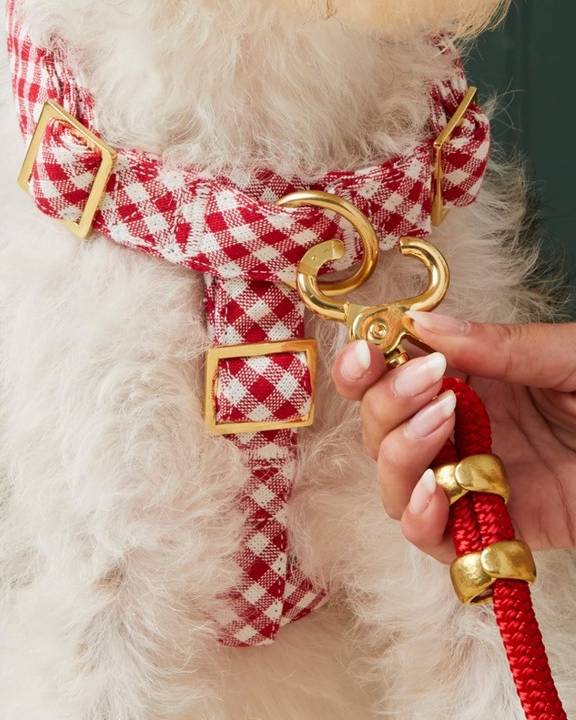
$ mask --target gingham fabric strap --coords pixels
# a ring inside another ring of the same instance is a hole
[[[296,178],[285,178],[267,170],[212,176],[195,169],[166,167],[158,156],[132,149],[121,149],[94,227],[115,242],[137,249],[189,268],[226,278],[242,277],[253,280],[293,280],[295,264],[308,248],[322,241],[336,237],[344,241],[349,252],[342,269],[357,261],[360,249],[351,230],[342,219],[331,217],[318,208],[280,209],[273,204],[286,193],[311,187],[338,194],[356,204],[371,220],[380,233],[382,250],[391,249],[401,236],[425,237],[431,233],[432,170],[431,141],[441,130],[458,105],[466,89],[466,81],[456,56],[453,76],[432,89],[430,138],[384,163],[358,171],[332,172],[310,184]],[[18,15],[19,0],[8,0],[8,41],[14,89],[22,135],[29,141],[45,101],[52,98],[98,135],[94,104],[90,94],[77,80],[68,63],[61,42],[48,49],[34,45]],[[77,220],[83,208],[100,158],[65,126],[55,121],[49,126],[34,169],[31,191],[39,210],[53,218]],[[443,153],[444,195],[447,207],[466,206],[475,200],[485,171],[489,150],[489,122],[480,108],[473,104]]]
[[[284,194],[303,189],[319,189],[342,196],[360,208],[376,226],[384,250],[392,248],[401,236],[427,237],[431,230],[432,182],[432,143],[462,99],[467,84],[456,54],[451,77],[431,89],[430,137],[388,161],[359,171],[331,172],[310,184],[265,170],[212,176],[196,168],[167,167],[158,156],[132,149],[121,149],[93,227],[112,241],[203,273],[206,280],[206,319],[212,343],[226,345],[289,339],[303,337],[303,307],[296,293],[281,283],[293,280],[298,262],[309,247],[336,237],[345,243],[347,254],[334,269],[349,269],[360,257],[359,241],[344,220],[315,208],[283,209],[274,205]],[[302,616],[322,601],[323,595],[304,577],[289,554],[286,509],[295,476],[296,433],[290,429],[229,436],[242,449],[250,476],[240,502],[247,515],[246,539],[236,558],[243,577],[231,595],[227,617],[220,618],[221,642],[232,645],[253,645],[272,641],[280,626]],[[283,353],[272,356],[221,361],[216,403],[218,422],[289,420],[305,415],[310,405],[310,374],[303,353]],[[98,123],[93,99],[72,69],[61,41],[48,48],[34,43],[21,16],[21,0],[8,0],[8,44],[21,133],[29,142],[45,101],[53,99],[98,135]],[[54,120],[46,130],[32,174],[30,190],[37,207],[50,218],[79,220],[101,158],[64,124]],[[473,103],[443,152],[443,191],[447,208],[467,205],[476,200],[489,155],[489,122],[480,108]]]
[[[296,468],[296,431],[285,429],[232,435],[231,439],[243,452],[251,474],[241,501],[247,520],[244,544],[235,558],[242,572],[240,582],[231,594],[227,609],[219,619],[221,642],[228,645],[254,645],[268,642],[274,638],[281,626],[308,613],[324,600],[324,593],[314,588],[288,552],[287,504],[291,494]],[[282,353],[247,360],[240,358],[221,362],[219,375],[218,416],[220,421],[262,420],[268,418],[288,420],[305,415],[311,403],[310,377],[304,356],[298,353]],[[206,276],[206,312],[213,343],[220,345],[282,340],[304,337],[303,308],[294,291],[283,285],[241,279],[227,280]]]

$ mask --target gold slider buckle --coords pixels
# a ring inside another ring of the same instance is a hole
[[[57,103],[50,99],[44,105],[18,177],[18,183],[24,191],[29,192],[29,183],[33,169],[47,126],[53,119],[65,124],[83,140],[89,148],[101,154],[101,162],[96,175],[86,204],[79,221],[62,220],[63,224],[78,237],[83,239],[87,238],[91,231],[95,215],[104,196],[107,184],[113,169],[117,153]]]
[[[444,147],[457,128],[461,126],[465,115],[473,101],[477,91],[477,87],[470,87],[464,97],[454,114],[444,129],[437,138],[434,143],[433,193],[432,212],[432,222],[434,226],[439,226],[444,220],[449,211],[445,207],[442,186],[444,175],[442,166],[443,152]]]
[[[269,430],[292,429],[310,426],[314,422],[317,361],[317,345],[314,339],[296,339],[284,341],[228,346],[221,346],[209,348],[206,354],[205,383],[205,421],[208,429],[212,434],[222,435],[248,433]],[[305,416],[287,421],[267,421],[233,422],[220,423],[217,421],[215,400],[218,389],[218,370],[220,361],[224,359],[237,358],[246,358],[283,353],[301,353],[305,353],[309,370],[312,392],[312,399],[309,412]]]
[[[471,604],[482,604],[490,601],[492,594],[492,587],[496,580],[501,579],[515,580],[533,583],[537,576],[536,569],[533,556],[528,546],[524,542],[516,540],[498,542],[488,546],[481,552],[475,552],[457,558],[452,564],[450,572],[455,591],[461,602]]]

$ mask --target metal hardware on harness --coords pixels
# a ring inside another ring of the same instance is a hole
[[[335,195],[321,191],[300,191],[288,195],[277,202],[278,206],[293,208],[304,206],[315,206],[335,213],[345,218],[354,228],[362,241],[364,253],[362,264],[352,276],[344,280],[329,282],[318,282],[319,286],[324,294],[328,296],[339,296],[350,293],[365,283],[374,271],[377,264],[379,252],[379,240],[375,229],[367,217],[354,205],[348,201]],[[343,256],[344,251],[342,246],[342,252],[333,259],[338,259]],[[317,245],[308,252],[312,253],[322,245]],[[341,246],[339,242],[333,241],[336,245]],[[296,282],[292,287],[296,288]]]
[[[502,461],[497,456],[489,454],[480,454],[466,457],[458,463],[444,464],[434,469],[437,484],[445,491],[451,505],[456,502],[469,492],[479,492],[498,495],[508,504],[510,496],[510,488]]]
[[[89,236],[96,213],[105,193],[106,187],[114,166],[116,156],[116,152],[52,99],[45,103],[37,124],[18,177],[18,183],[24,191],[29,192],[29,183],[46,129],[51,121],[57,121],[66,125],[84,141],[89,148],[101,154],[101,163],[97,172],[82,214],[79,221],[62,220],[63,224],[79,238],[85,239]]]
[[[408,310],[430,311],[437,307],[443,300],[448,290],[450,278],[449,269],[444,257],[440,251],[427,241],[416,238],[402,238],[400,242],[400,252],[407,257],[415,257],[423,263],[428,271],[429,281],[427,289],[419,295],[382,305],[366,306],[345,301],[331,300],[332,295],[343,294],[318,281],[318,272],[327,262],[339,259],[344,255],[344,246],[337,240],[323,242],[308,251],[299,263],[296,286],[303,301],[310,310],[323,317],[343,323],[347,326],[350,340],[365,339],[378,346],[391,366],[401,365],[409,359],[402,345],[402,340],[407,339],[428,349],[414,333],[411,320],[406,314]],[[376,267],[378,252],[366,253],[361,271],[343,284],[354,288],[359,286],[358,278],[368,279]],[[343,215],[350,212],[350,204],[335,196],[330,196],[331,208]],[[372,226],[370,232],[366,232],[366,227],[361,235],[362,240],[376,236]]]
[[[433,186],[434,188],[432,206],[432,222],[434,226],[439,226],[444,220],[448,212],[444,204],[442,185],[444,176],[442,164],[443,154],[444,147],[455,131],[462,123],[465,115],[477,93],[477,87],[470,87],[466,93],[462,101],[444,129],[436,139],[433,146],[434,150]]]
[[[491,599],[491,588],[495,581],[503,579],[517,580],[533,583],[537,575],[533,556],[529,548],[524,542],[517,540],[510,540],[494,543],[488,546],[481,552],[469,553],[454,560],[451,567],[451,577],[457,595],[461,602],[465,603],[476,604],[487,602]]]
[[[212,434],[223,435],[256,432],[268,430],[292,429],[310,426],[314,421],[317,360],[317,350],[316,341],[312,339],[296,339],[292,340],[251,344],[212,347],[207,350],[205,366],[205,421],[208,429]],[[303,417],[287,421],[268,421],[230,422],[218,423],[216,404],[219,362],[224,359],[256,357],[281,353],[300,353],[305,352],[309,371],[312,391],[310,409],[308,413]]]

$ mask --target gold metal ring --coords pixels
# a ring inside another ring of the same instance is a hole
[[[341,197],[321,191],[302,191],[287,195],[278,202],[279,206],[296,208],[309,205],[319,207],[336,213],[350,222],[362,240],[364,251],[363,261],[359,269],[350,277],[339,281],[319,283],[323,293],[328,296],[339,296],[348,294],[364,284],[376,269],[379,253],[379,243],[376,230],[366,216],[354,205]],[[337,243],[342,246],[342,254],[344,254],[344,248],[342,243]]]

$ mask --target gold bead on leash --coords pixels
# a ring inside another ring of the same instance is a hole
[[[451,567],[451,579],[457,595],[461,602],[471,604],[479,604],[491,600],[491,588],[497,579],[521,580],[531,583],[536,579],[536,569],[532,554],[528,546],[522,541],[511,540],[492,544],[480,552],[469,553],[454,560]],[[507,503],[510,497],[510,488],[503,464],[497,456],[489,454],[481,454],[468,457],[457,463],[451,463],[440,466],[435,469],[436,482],[445,492],[452,506],[469,492],[485,493],[499,496]]]
[[[510,496],[510,488],[502,461],[496,455],[482,454],[467,457],[460,462],[447,464],[438,467],[434,470],[437,484],[443,489],[452,505],[469,492],[479,492],[498,495],[508,504]]]
[[[497,579],[517,580],[532,583],[536,580],[536,568],[532,554],[528,546],[524,542],[517,540],[509,540],[495,543],[487,547],[483,551],[468,554],[460,557],[453,561],[450,571],[453,585],[457,595],[461,602],[469,604],[479,604],[491,600],[491,588]]]

